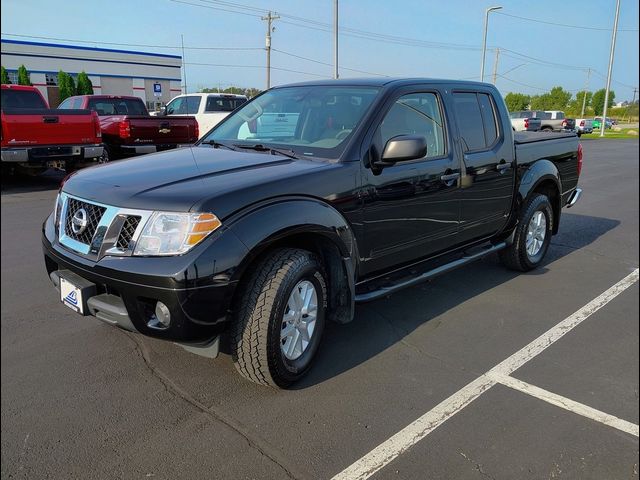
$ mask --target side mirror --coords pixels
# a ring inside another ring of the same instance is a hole
[[[164,107],[162,107],[158,114],[160,116],[166,116],[168,115],[167,108],[165,105]]]
[[[425,137],[420,135],[400,135],[390,139],[385,146],[379,166],[389,166],[399,162],[412,160],[422,158],[427,155],[427,141]]]

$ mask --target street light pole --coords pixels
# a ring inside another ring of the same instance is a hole
[[[616,6],[615,17],[612,35],[610,54],[606,86],[604,103],[603,114],[601,125],[600,137],[604,137],[606,122],[609,96],[612,73],[612,69],[613,65],[618,24],[620,5],[620,0],[616,0]]]
[[[485,14],[483,40],[482,56],[480,78],[480,82],[484,81],[485,62],[486,52],[487,32],[488,28],[488,24],[489,12],[497,10],[504,8],[501,6],[493,6],[486,9]]]
[[[334,79],[339,79],[338,62],[338,15],[339,11],[338,6],[338,0],[334,0]]]

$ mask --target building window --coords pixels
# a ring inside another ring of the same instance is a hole
[[[7,72],[9,80],[11,83],[12,84],[17,84],[18,82],[18,76],[17,71],[9,71]]]
[[[57,74],[45,74],[46,84],[46,85],[50,86],[54,86],[58,85],[58,78]]]

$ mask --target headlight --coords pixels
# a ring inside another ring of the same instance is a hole
[[[210,213],[154,212],[146,223],[140,236],[137,241],[133,255],[143,256],[166,255],[178,255],[186,252],[199,243],[222,224],[216,216]]]
[[[62,201],[61,198],[60,193],[58,193],[56,199],[54,209],[54,226],[58,227],[58,224],[60,217],[62,205]]]

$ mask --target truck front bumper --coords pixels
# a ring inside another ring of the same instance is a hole
[[[162,262],[162,258],[149,258],[150,262],[140,262],[141,258],[125,257],[113,259],[105,265],[91,261],[63,247],[56,239],[51,216],[43,226],[42,244],[46,269],[53,284],[59,292],[69,292],[62,289],[62,284],[73,285],[76,289],[79,302],[76,309],[60,295],[61,301],[82,315],[91,315],[111,325],[149,336],[174,342],[195,353],[210,357],[217,356],[220,335],[226,327],[231,301],[237,283],[230,281],[218,281],[213,285],[186,287],[172,285],[172,278],[159,277],[158,263],[152,264],[153,259]],[[159,302],[170,320],[166,326],[158,322],[157,311]],[[117,271],[110,267],[117,263]],[[147,267],[140,267],[146,263]]]

